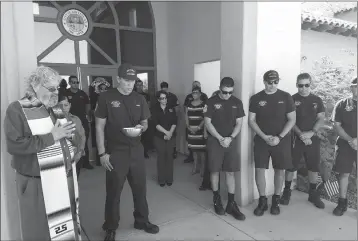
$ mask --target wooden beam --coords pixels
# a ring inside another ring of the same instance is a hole
[[[346,28],[338,27],[339,26],[335,27],[331,30],[330,30],[325,31],[333,34],[340,34],[347,31],[347,30]]]
[[[314,29],[311,30],[322,32],[326,32],[327,30],[331,30],[335,27],[334,26],[326,24],[320,24],[319,26]]]

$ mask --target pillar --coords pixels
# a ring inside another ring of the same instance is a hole
[[[1,2],[1,34],[2,38],[1,45],[1,122],[3,127],[3,123],[7,106],[12,102],[20,98],[24,93],[24,80],[27,75],[36,68],[37,64],[35,49],[33,11],[32,2]],[[19,217],[19,213],[15,181],[15,173],[11,166],[11,157],[7,152],[6,143],[3,130],[1,133],[1,201],[1,225],[2,229],[1,234],[1,240],[21,240],[21,233]]]
[[[253,134],[248,125],[249,103],[250,97],[264,88],[262,77],[267,70],[274,69],[278,71],[282,79],[279,88],[292,94],[296,92],[295,79],[300,72],[301,10],[300,3],[268,2],[221,2],[221,77],[229,76],[235,79],[235,95],[242,100],[246,115],[244,119],[241,133],[239,137],[238,150],[240,154],[241,171],[237,173],[236,184],[236,196],[237,202],[241,205],[246,205],[258,198],[258,194],[254,178],[253,145]],[[273,171],[272,164],[266,174],[267,185],[266,190],[267,195],[272,195],[274,190],[273,183]]]

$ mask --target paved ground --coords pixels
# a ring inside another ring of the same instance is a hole
[[[271,216],[268,211],[263,217],[257,217],[253,215],[253,211],[256,206],[257,201],[241,209],[247,217],[245,221],[238,221],[230,216],[217,216],[214,212],[212,205],[212,193],[208,191],[202,192],[197,190],[201,180],[199,176],[190,174],[191,165],[183,163],[184,156],[178,157],[175,162],[175,180],[172,187],[161,187],[156,184],[155,155],[147,161],[147,185],[148,193],[147,198],[150,210],[150,221],[160,226],[160,232],[156,235],[152,235],[133,229],[133,213],[132,195],[128,184],[125,185],[121,198],[121,222],[117,234],[117,240],[256,240],[357,240],[357,212],[349,209],[343,217],[336,217],[331,214],[335,204],[327,202],[325,210],[319,210],[308,203],[306,194],[294,190],[290,205],[286,207],[281,207],[281,216]],[[104,233],[101,228],[103,217],[105,197],[105,173],[102,167],[97,167],[93,170],[81,171],[80,184],[80,212],[82,225],[91,241],[104,239]],[[227,197],[223,196],[224,205]],[[82,239],[87,240],[84,234]]]

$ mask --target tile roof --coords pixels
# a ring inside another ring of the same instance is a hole
[[[352,22],[339,19],[335,18],[328,17],[316,15],[309,13],[303,13],[302,12],[301,17],[302,24],[307,23],[318,24],[318,26],[321,25],[327,25],[334,28],[342,28],[352,32],[352,34],[356,36],[357,34],[357,23]]]

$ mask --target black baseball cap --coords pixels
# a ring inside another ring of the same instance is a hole
[[[268,81],[280,80],[278,72],[274,70],[270,70],[266,72],[263,77],[263,80],[267,82]]]
[[[121,79],[122,78],[129,80],[137,80],[137,72],[133,66],[129,64],[123,64],[119,67],[118,71],[118,75]]]
[[[220,86],[223,87],[223,86],[228,87],[234,87],[234,80],[230,77],[224,77],[220,82]]]
[[[351,82],[351,86],[356,86],[357,84],[357,77],[355,77]]]

